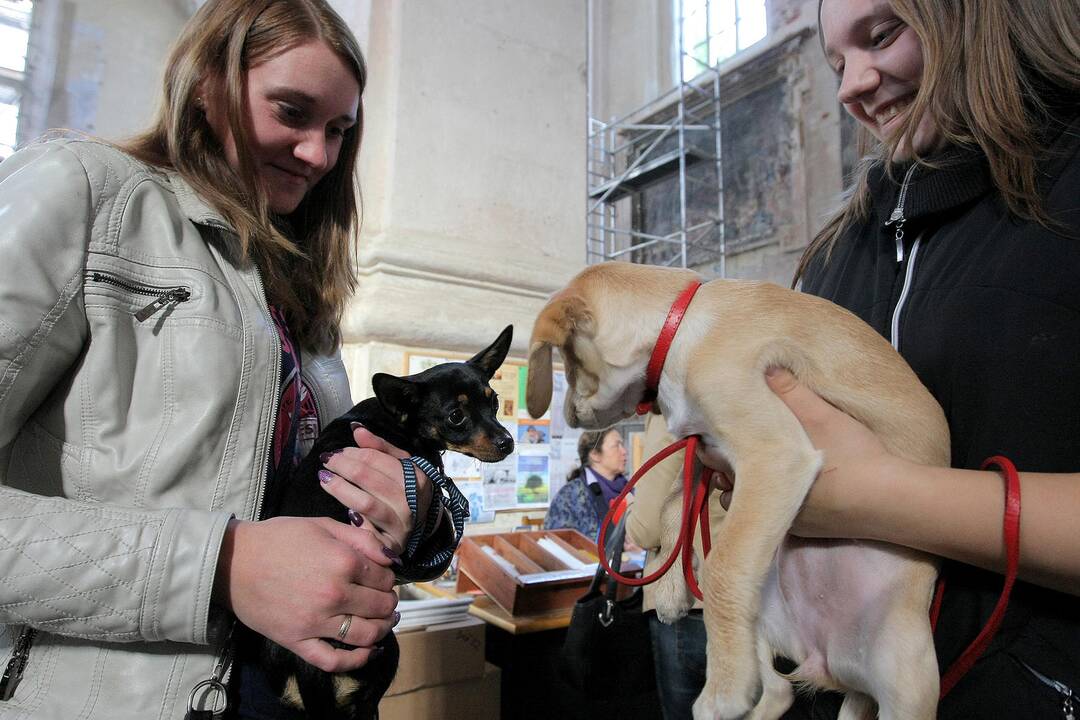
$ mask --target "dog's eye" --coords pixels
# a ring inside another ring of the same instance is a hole
[[[491,403],[492,409],[496,412],[498,412],[499,406],[499,399],[497,394],[493,393],[491,397]]]
[[[465,422],[465,414],[460,408],[456,408],[448,415],[448,422],[451,426],[459,427]]]

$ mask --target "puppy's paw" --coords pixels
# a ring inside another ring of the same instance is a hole
[[[753,692],[734,693],[730,692],[730,688],[725,688],[719,683],[707,682],[702,692],[693,705],[693,720],[738,720],[747,716],[754,706]]]
[[[670,572],[657,581],[654,597],[656,613],[659,619],[666,624],[672,624],[686,615],[692,606],[693,598],[687,586],[680,573]]]

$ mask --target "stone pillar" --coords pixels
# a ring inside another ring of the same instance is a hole
[[[349,21],[362,24],[370,80],[364,96],[366,126],[359,166],[365,209],[358,260],[361,283],[346,319],[344,352],[356,398],[368,395],[367,381],[374,372],[402,373],[407,351],[474,353],[493,340],[505,324],[515,324],[514,354],[524,356],[533,319],[548,296],[584,265],[584,40],[584,5],[578,0],[553,0],[542,3],[507,3],[502,0],[429,0],[419,3],[373,0],[355,5]]]

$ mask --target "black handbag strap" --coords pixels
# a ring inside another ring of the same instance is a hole
[[[599,522],[602,522],[607,513],[609,506],[603,495],[599,482],[590,483],[586,481],[586,485],[590,493],[590,500],[591,498]]]
[[[606,537],[606,545],[603,551],[612,570],[617,573],[621,571],[621,563],[626,527],[626,520],[627,514],[625,511],[613,528],[611,533]],[[590,592],[599,592],[602,583],[606,576],[603,564],[598,562],[598,567],[590,587]],[[609,600],[614,600],[617,592],[617,583],[609,579],[605,594]]]

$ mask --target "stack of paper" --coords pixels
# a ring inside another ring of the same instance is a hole
[[[439,598],[423,592],[411,585],[401,587],[400,599],[396,610],[401,613],[401,620],[394,629],[396,633],[443,623],[458,622],[468,617],[469,607],[473,601],[473,597],[447,598]]]

